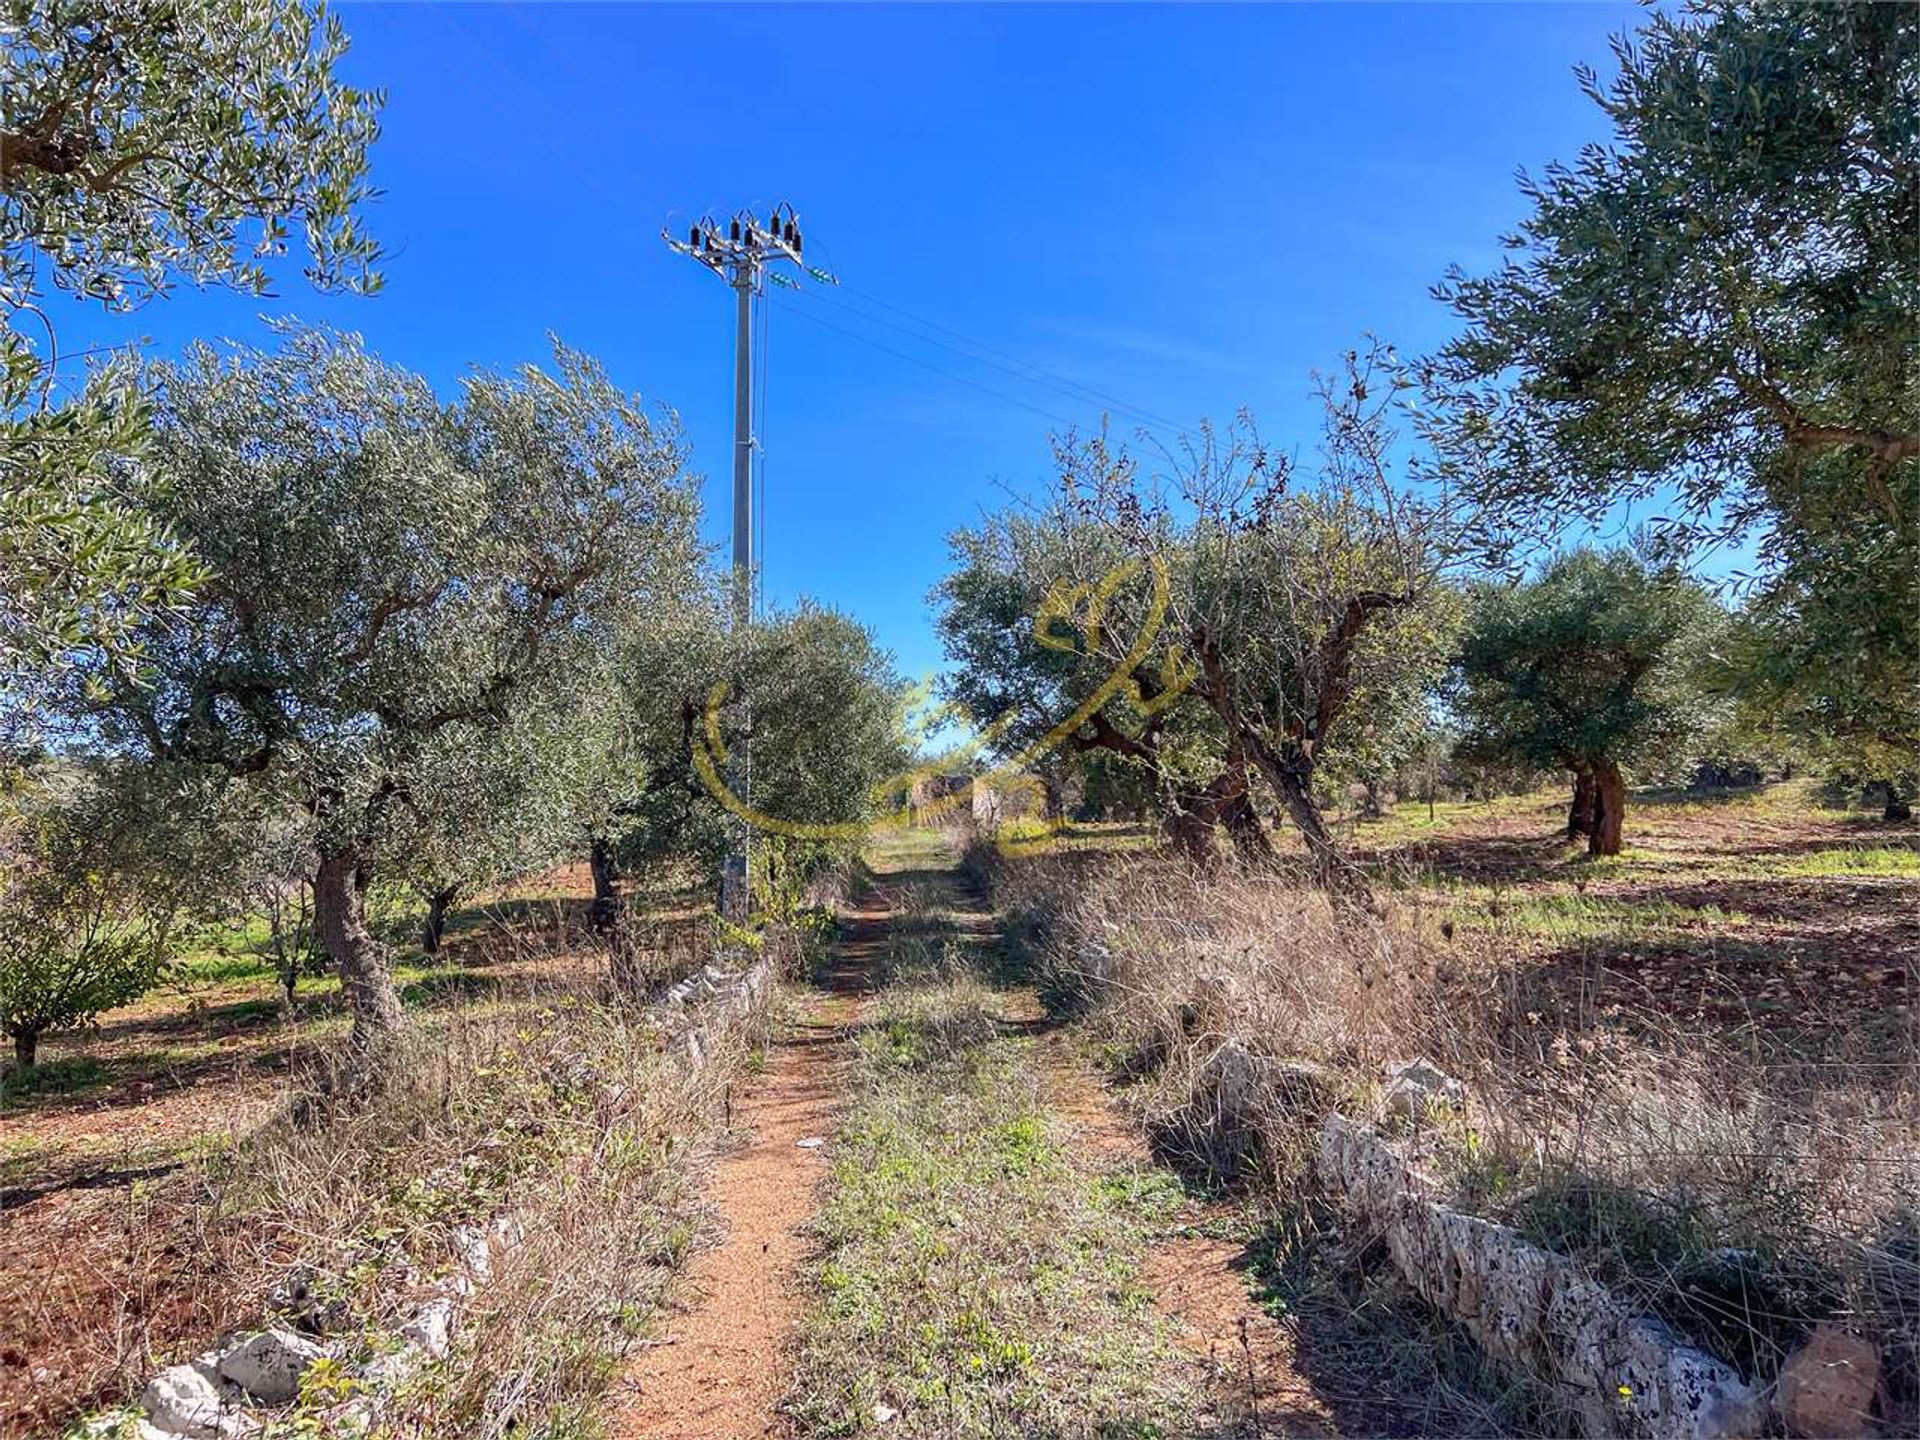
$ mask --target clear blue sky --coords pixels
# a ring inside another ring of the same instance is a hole
[[[255,337],[263,310],[358,328],[382,354],[449,387],[464,369],[540,359],[549,330],[605,359],[617,381],[679,411],[708,482],[711,534],[725,526],[731,393],[731,302],[724,285],[660,242],[661,225],[786,198],[802,211],[810,256],[838,270],[849,288],[825,299],[775,292],[767,357],[765,579],[774,599],[808,594],[861,615],[914,675],[938,662],[924,595],[944,571],[944,535],[1014,489],[1048,482],[1048,429],[1097,421],[1100,406],[977,363],[880,322],[916,327],[877,300],[1182,424],[1252,406],[1270,442],[1310,439],[1307,378],[1370,328],[1411,354],[1443,340],[1450,321],[1426,290],[1451,261],[1485,269],[1523,208],[1513,177],[1603,136],[1602,120],[1569,74],[1580,60],[1606,68],[1608,36],[1640,18],[1631,4],[984,7],[346,4],[350,79],[390,91],[373,170],[385,194],[367,218],[391,254],[381,296],[318,298],[291,280],[271,302],[184,290],[125,319],[62,314],[62,347],[145,336],[164,354],[197,336]],[[868,343],[888,346],[1024,403],[991,395]]]

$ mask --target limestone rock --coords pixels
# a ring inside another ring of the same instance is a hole
[[[382,1391],[395,1389],[420,1371],[426,1359],[424,1351],[417,1346],[409,1345],[400,1349],[376,1356],[363,1367],[361,1377],[367,1386]]]
[[[1457,1110],[1464,1107],[1466,1095],[1462,1083],[1424,1059],[1417,1059],[1395,1067],[1389,1079],[1384,1095],[1386,1113],[1395,1119],[1415,1123],[1428,1119],[1436,1111]]]
[[[252,1397],[268,1404],[284,1404],[298,1397],[300,1379],[307,1367],[327,1354],[322,1346],[288,1329],[274,1328],[243,1337],[219,1356],[218,1373]]]
[[[1879,1382],[1880,1350],[1872,1342],[1824,1323],[1786,1359],[1778,1374],[1777,1403],[1788,1433],[1803,1440],[1850,1440],[1873,1433],[1868,1413]]]
[[[1362,1223],[1379,1235],[1408,1287],[1460,1326],[1491,1356],[1554,1386],[1590,1436],[1656,1440],[1734,1440],[1763,1433],[1767,1416],[1759,1394],[1724,1363],[1680,1344],[1663,1324],[1630,1314],[1607,1289],[1581,1273],[1571,1260],[1531,1244],[1510,1228],[1439,1205],[1415,1169],[1373,1130],[1331,1115],[1321,1126],[1318,1173],[1328,1188],[1345,1198]]]
[[[454,1306],[452,1300],[441,1298],[427,1302],[401,1329],[402,1336],[436,1359],[444,1356],[449,1350]]]
[[[479,1283],[484,1283],[490,1278],[493,1266],[491,1248],[487,1233],[477,1227],[462,1226],[455,1229],[453,1237],[456,1252],[464,1269]]]
[[[360,1440],[372,1432],[376,1417],[375,1406],[367,1398],[356,1398],[334,1408],[323,1417],[326,1428],[324,1433],[339,1440]]]
[[[294,1267],[275,1287],[269,1297],[270,1309],[285,1317],[299,1328],[318,1334],[336,1333],[351,1325],[351,1312],[344,1299],[325,1295],[318,1272],[308,1265]]]
[[[157,1429],[194,1440],[227,1440],[256,1433],[259,1427],[238,1412],[209,1367],[198,1363],[175,1365],[154,1375],[143,1391],[140,1402],[149,1422]]]

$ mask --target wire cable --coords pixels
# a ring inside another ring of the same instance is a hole
[[[1077,423],[1073,420],[986,385],[914,355],[883,343],[801,309],[785,305],[789,314],[874,348],[1010,404],[1029,411],[1057,424],[1071,429]]]
[[[1098,402],[1115,411],[1133,415],[1153,427],[1164,429],[1183,438],[1196,438],[1192,430],[1160,414],[946,326],[879,297],[842,282],[835,288],[897,315],[917,326],[951,337],[981,354],[972,354],[881,317],[869,315],[824,292],[811,290],[801,292],[911,336],[1016,377],[1030,384],[1040,384],[1074,398]]]

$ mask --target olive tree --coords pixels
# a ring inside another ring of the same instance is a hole
[[[1521,513],[1553,523],[1589,524],[1631,497],[1672,504],[1671,519],[1719,533],[1800,523],[1831,527],[1913,524],[1891,477],[1920,458],[1912,389],[1920,292],[1913,237],[1920,232],[1920,14],[1907,5],[1785,5],[1696,0],[1676,12],[1654,12],[1640,33],[1614,42],[1619,74],[1605,86],[1584,70],[1581,84],[1614,127],[1614,139],[1523,183],[1533,210],[1508,242],[1510,261],[1486,277],[1453,272],[1438,290],[1466,328],[1431,364],[1447,400],[1441,434],[1482,463],[1461,473],[1500,524]]]
[[[1155,637],[1116,691],[1092,708],[1083,723],[1054,739],[1052,733],[1106,687],[1116,664],[1103,640],[1135,638],[1106,635],[1101,586],[1133,559],[1115,535],[1058,502],[1042,509],[1010,509],[949,537],[954,568],[936,589],[937,623],[952,668],[942,681],[946,695],[992,758],[1038,771],[1063,754],[1083,766],[1094,755],[1140,772],[1157,800],[1164,835],[1192,861],[1211,860],[1215,827],[1224,826],[1242,858],[1260,862],[1272,854],[1252,796],[1252,768],[1243,749],[1230,745],[1208,707],[1175,684],[1181,651],[1176,636]],[[1069,445],[1059,456],[1070,468],[1076,459]]]
[[[597,721],[606,699],[594,693],[597,676],[586,656],[578,670],[545,694],[529,691],[502,724],[459,722],[439,729],[423,747],[407,803],[397,814],[382,847],[394,873],[410,885],[427,907],[420,941],[427,954],[438,953],[452,907],[481,887],[535,872],[573,855],[588,837],[581,821],[582,789],[600,781],[596,771],[610,762]]]
[[[337,19],[299,0],[5,0],[0,36],[6,81],[0,87],[0,439],[0,674],[16,705],[33,698],[37,672],[77,662],[79,651],[122,652],[144,616],[179,600],[201,573],[182,540],[127,500],[109,458],[136,446],[146,416],[138,394],[119,376],[98,377],[68,399],[72,360],[58,354],[42,303],[43,284],[123,313],[185,281],[263,294],[296,229],[308,279],[321,289],[374,289],[377,250],[357,216],[370,194],[366,152],[377,131],[381,96],[346,85],[336,72],[348,43]]]
[[[1450,643],[1442,583],[1449,519],[1443,508],[1418,498],[1394,478],[1397,415],[1405,382],[1386,346],[1348,353],[1342,375],[1317,379],[1325,419],[1316,453],[1307,465],[1264,445],[1247,417],[1222,433],[1209,428],[1150,471],[1102,437],[1063,448],[1063,492],[1069,510],[1116,535],[1129,550],[1166,572],[1165,619],[1194,695],[1212,712],[1229,748],[1252,764],[1303,835],[1317,876],[1329,886],[1364,897],[1367,886],[1336,846],[1315,793],[1315,777],[1372,715],[1384,719],[1396,704],[1424,703],[1425,682],[1439,674]],[[1156,587],[1144,576],[1114,595],[1100,646],[1109,659],[1146,626]]]
[[[1739,608],[1713,677],[1715,686],[1732,696],[1754,730],[1776,738],[1779,748],[1803,766],[1823,766],[1877,783],[1884,788],[1887,820],[1909,819],[1913,772],[1920,769],[1920,565],[1920,543],[1912,532],[1877,525],[1797,527],[1777,540],[1771,573]],[[1920,513],[1920,465],[1893,475],[1910,513]]]
[[[436,740],[455,727],[492,728],[568,683],[582,652],[621,617],[678,591],[701,562],[697,500],[673,423],[651,416],[586,357],[557,346],[554,369],[470,376],[456,401],[442,402],[422,379],[377,360],[352,336],[291,328],[276,351],[196,347],[181,364],[154,366],[155,444],[143,504],[192,543],[211,573],[183,617],[141,633],[147,664],[135,680],[107,679],[109,700],[95,711],[108,741],[241,776],[310,817],[317,857],[313,886],[319,936],[340,973],[354,1021],[350,1050],[359,1061],[374,1058],[404,1021],[388,958],[365,924],[364,893],[403,817],[434,803],[427,779]]]
[[[15,777],[0,801],[0,1026],[13,1041],[16,1063],[24,1069],[35,1065],[44,1033],[89,1023],[100,1012],[138,997],[155,982],[171,955],[178,899],[155,855],[159,836],[138,778],[100,767],[42,765]]]
[[[1619,854],[1626,803],[1625,765],[1683,754],[1708,721],[1709,707],[1699,679],[1706,653],[1724,615],[1703,587],[1627,552],[1580,549],[1555,557],[1535,579],[1519,584],[1484,583],[1476,589],[1456,663],[1455,705],[1467,728],[1462,751],[1571,771],[1575,781],[1568,833],[1586,838],[1593,856]]]
[[[1653,13],[1638,34],[1615,41],[1618,74],[1606,84],[1584,71],[1581,84],[1614,128],[1611,140],[1523,182],[1532,209],[1508,243],[1509,260],[1486,276],[1453,271],[1437,291],[1463,322],[1461,334],[1425,365],[1433,394],[1430,433],[1451,482],[1479,507],[1488,551],[1573,535],[1633,504],[1674,554],[1694,543],[1749,540],[1761,563],[1751,581],[1750,671],[1727,682],[1759,702],[1797,715],[1802,746],[1831,741],[1880,771],[1910,767],[1920,744],[1913,685],[1920,640],[1920,326],[1920,12],[1911,6],[1695,2]]]
[[[808,602],[758,618],[739,630],[724,629],[718,586],[709,604],[685,610],[678,625],[647,638],[628,673],[633,708],[640,721],[634,749],[638,794],[619,810],[619,853],[635,864],[672,859],[690,861],[717,883],[725,852],[744,833],[757,848],[780,843],[792,872],[852,844],[859,827],[903,801],[901,780],[911,759],[903,722],[904,686],[868,628],[840,612]],[[728,777],[725,757],[744,747],[752,759],[750,792],[735,799],[756,814],[743,821],[722,797]]]

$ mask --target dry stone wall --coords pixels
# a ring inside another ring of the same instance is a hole
[[[450,1351],[465,1301],[492,1278],[497,1262],[518,1244],[523,1233],[516,1217],[502,1214],[486,1229],[466,1228],[454,1236],[458,1263],[452,1276],[438,1281],[398,1327],[372,1344],[372,1358],[352,1359],[370,1349],[362,1337],[352,1343],[330,1334],[344,1318],[338,1308],[311,1302],[311,1277],[294,1277],[275,1297],[275,1307],[289,1322],[231,1335],[194,1359],[159,1372],[145,1386],[135,1404],[83,1420],[73,1433],[90,1440],[267,1440],[300,1395],[304,1376],[319,1361],[342,1365],[345,1398],[310,1415],[332,1436],[368,1435],[399,1386]],[[670,1045],[695,1071],[706,1067],[728,1041],[768,1008],[778,985],[771,964],[763,955],[743,964],[723,956],[673,987],[657,1003]]]
[[[1457,1323],[1490,1355],[1549,1384],[1581,1419],[1587,1435],[1642,1440],[1729,1440],[1762,1434],[1770,1411],[1765,1397],[1723,1362],[1681,1343],[1657,1320],[1632,1314],[1604,1287],[1584,1275],[1570,1259],[1533,1245],[1510,1228],[1441,1205],[1413,1167],[1373,1128],[1332,1115],[1321,1123],[1317,1167],[1320,1179],[1383,1239],[1402,1278],[1425,1300]]]
[[[1679,1342],[1660,1321],[1633,1313],[1568,1258],[1535,1246],[1508,1227],[1451,1209],[1436,1199],[1432,1185],[1384,1134],[1337,1111],[1339,1088],[1328,1071],[1259,1054],[1228,1041],[1204,1065],[1195,1085],[1206,1122],[1218,1135],[1217,1152],[1231,1160],[1258,1146],[1275,1155],[1304,1133],[1313,1140],[1313,1175],[1362,1226],[1381,1237],[1403,1281],[1497,1360],[1551,1387],[1590,1436],[1608,1440],[1741,1440],[1767,1431],[1772,1397],[1746,1383],[1728,1364]],[[1381,1108],[1391,1124],[1413,1125],[1466,1104],[1465,1088],[1430,1063],[1419,1059],[1396,1068],[1385,1086]]]

